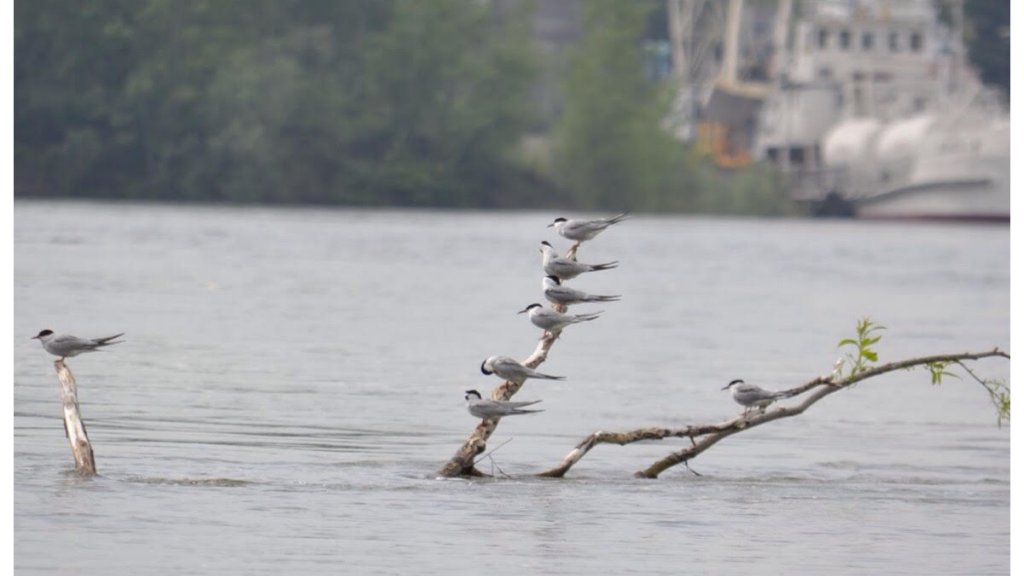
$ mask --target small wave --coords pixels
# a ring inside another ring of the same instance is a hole
[[[195,486],[208,487],[239,487],[252,485],[255,483],[250,481],[227,478],[200,478],[196,479],[184,478],[138,477],[130,477],[126,480],[133,483],[157,485]]]

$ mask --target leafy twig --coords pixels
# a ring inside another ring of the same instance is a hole
[[[868,317],[858,321],[856,328],[857,334],[857,339],[848,338],[841,340],[836,347],[853,346],[857,354],[847,353],[846,358],[851,364],[850,377],[855,376],[867,369],[868,364],[878,362],[878,355],[873,346],[881,340],[881,335],[874,334],[886,327],[874,323]],[[836,368],[841,375],[841,365]]]
[[[961,361],[955,362],[986,390],[993,405],[997,411],[997,424],[1000,428],[1004,423],[1008,423],[1010,420],[1011,396],[1009,387],[1001,380],[997,379],[986,379],[980,378],[977,374]]]

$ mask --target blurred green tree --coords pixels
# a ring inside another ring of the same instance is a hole
[[[528,7],[499,19],[486,3],[473,0],[347,0],[341,3],[306,0],[95,0],[83,4],[58,0],[19,0],[15,7],[15,188],[18,195],[93,196],[166,199],[373,204],[481,205],[519,176],[515,149],[529,121],[527,94],[535,70],[528,41]]]
[[[967,29],[965,33],[968,51],[971,61],[978,70],[983,83],[997,86],[1008,99],[1010,92],[1010,0],[967,0],[964,6],[964,12]]]
[[[674,189],[672,177],[679,176],[676,163],[682,160],[682,148],[660,125],[668,110],[667,95],[644,75],[642,39],[648,13],[655,6],[650,2],[623,2],[616,0],[591,0],[583,4],[584,32],[580,41],[571,51],[564,90],[565,98],[562,116],[556,124],[556,161],[562,185],[571,191],[575,204],[583,208],[612,207],[653,208]]]
[[[365,187],[381,191],[385,204],[450,206],[495,204],[490,194],[501,190],[514,170],[513,154],[530,120],[527,91],[536,72],[528,41],[527,12],[520,11],[499,25],[487,3],[458,0],[417,1],[398,0],[390,27],[372,39],[366,51],[367,78],[358,126],[358,136],[349,147],[352,165]]]

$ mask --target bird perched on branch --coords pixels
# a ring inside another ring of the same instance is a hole
[[[553,376],[539,372],[524,365],[510,357],[502,356],[491,356],[483,361],[480,368],[481,372],[486,375],[496,375],[505,380],[521,383],[529,378],[557,380],[564,380],[563,376]]]
[[[554,227],[559,234],[567,239],[581,242],[591,240],[608,227],[623,220],[628,216],[628,212],[609,218],[590,220],[572,220],[561,217],[555,219],[548,227]]]
[[[549,275],[543,278],[542,282],[543,292],[546,299],[551,303],[563,305],[569,305],[582,303],[605,302],[615,301],[619,300],[621,296],[592,295],[582,291],[563,285],[557,276]]]
[[[592,320],[597,318],[601,312],[585,314],[575,315],[564,314],[543,306],[537,303],[533,303],[516,314],[528,313],[531,322],[536,326],[548,332],[555,333],[559,332],[568,325]]]
[[[542,260],[544,270],[546,274],[556,276],[562,281],[571,279],[576,277],[583,273],[588,272],[606,270],[617,267],[618,263],[617,261],[594,265],[582,263],[560,256],[546,240],[541,242],[540,250],[543,255]]]
[[[45,351],[63,360],[68,357],[73,357],[85,352],[92,352],[102,347],[123,342],[114,340],[125,333],[120,333],[109,337],[90,339],[85,339],[70,335],[56,335],[52,330],[44,329],[31,339],[39,339]]]
[[[540,400],[533,401],[519,402],[483,399],[479,392],[475,390],[468,390],[465,394],[465,399],[467,404],[467,408],[470,414],[479,418],[499,418],[510,415],[515,415],[542,412],[543,410],[538,409],[528,410],[523,408],[540,402]]]
[[[731,390],[732,398],[739,404],[745,407],[744,413],[746,413],[752,408],[759,408],[763,413],[767,406],[778,399],[786,397],[786,393],[769,391],[752,384],[745,383],[742,379],[734,379],[721,390]]]

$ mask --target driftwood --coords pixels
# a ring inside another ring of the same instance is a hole
[[[81,418],[77,394],[77,384],[73,375],[62,359],[57,359],[54,364],[61,386],[61,394],[65,432],[71,447],[76,464],[75,471],[82,475],[91,476],[96,474],[96,467],[93,451],[87,435],[85,425]]]
[[[442,468],[438,473],[441,477],[475,476],[486,476],[475,468],[475,458],[485,452],[487,442],[499,424],[500,419],[488,418],[482,420],[455,454]],[[551,348],[559,334],[544,332],[534,351],[523,363],[527,367],[535,369],[546,360]],[[522,388],[523,382],[505,381],[491,392],[491,399],[508,401]],[[564,257],[575,259],[579,243],[575,243],[568,251]],[[563,313],[567,307],[553,304],[554,309]]]
[[[727,437],[770,422],[799,415],[823,398],[865,380],[894,371],[924,366],[930,370],[933,383],[940,383],[944,375],[952,375],[944,369],[951,364],[957,364],[971,377],[985,388],[997,410],[999,423],[1009,419],[1010,401],[1009,390],[1004,384],[981,379],[965,365],[965,361],[994,357],[1009,359],[1009,355],[997,348],[987,352],[950,354],[915,358],[876,366],[877,354],[872,347],[882,338],[876,332],[885,328],[865,318],[857,324],[857,339],[844,339],[839,344],[840,348],[852,346],[856,351],[836,363],[832,374],[815,378],[802,385],[780,392],[778,399],[805,396],[799,403],[787,406],[775,405],[766,409],[744,411],[741,415],[720,423],[693,425],[680,428],[651,427],[622,432],[596,431],[585,438],[566,455],[558,466],[537,474],[541,477],[562,478],[592,449],[599,444],[627,445],[637,442],[670,438],[688,438],[689,447],[673,452],[634,474],[638,478],[655,478],[668,469],[680,464],[688,466],[688,462]],[[487,442],[496,429],[501,419],[487,418],[480,422],[464,443],[438,473],[441,477],[474,476],[487,476],[475,467],[475,460],[486,452]],[[522,364],[535,369],[545,361],[559,335],[545,332],[533,353]],[[506,381],[492,391],[491,399],[508,401],[522,388],[523,382]],[[564,256],[575,260],[579,243],[575,243]],[[842,368],[846,359],[851,362],[848,373],[843,375]],[[565,312],[567,306],[553,305],[554,310]]]
[[[822,398],[849,387],[861,381],[894,371],[922,366],[941,366],[949,364],[959,364],[977,381],[985,387],[996,403],[997,392],[991,384],[976,377],[962,362],[992,357],[1010,358],[1008,354],[998,349],[987,352],[951,354],[916,358],[886,364],[864,370],[840,379],[834,375],[816,378],[798,387],[785,391],[785,397],[794,397],[810,392],[800,403],[792,406],[778,406],[760,413],[744,414],[719,424],[694,425],[678,428],[646,428],[623,432],[597,431],[588,436],[566,455],[558,466],[537,475],[543,477],[561,478],[593,448],[599,444],[611,444],[624,445],[647,440],[657,440],[676,437],[690,439],[690,446],[672,453],[633,475],[639,478],[656,478],[664,471],[674,466],[687,463],[724,438],[772,421],[799,415]]]

